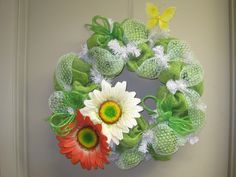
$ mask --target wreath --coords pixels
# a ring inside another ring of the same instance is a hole
[[[55,90],[49,98],[49,106],[52,112],[48,121],[59,142],[60,153],[66,156],[74,164],[79,163],[85,169],[91,169],[104,168],[105,163],[114,162],[120,169],[130,169],[147,160],[151,159],[163,161],[170,160],[172,155],[177,152],[179,148],[187,143],[194,144],[200,140],[196,135],[203,126],[205,117],[205,106],[200,100],[203,90],[203,69],[196,59],[187,43],[174,37],[169,34],[169,22],[175,14],[175,7],[168,7],[161,15],[155,4],[147,3],[146,10],[149,18],[146,25],[130,18],[120,22],[115,22],[105,17],[99,16],[93,17],[92,23],[85,26],[93,33],[86,42],[79,54],[71,53],[61,56],[57,65],[54,75],[54,84]],[[157,90],[156,95],[148,95],[141,99],[136,98],[136,91],[126,91],[127,81],[113,83],[113,79],[121,73],[124,67],[143,78],[150,79],[158,79],[162,84]],[[147,100],[154,102],[154,108],[147,105]],[[146,111],[148,116],[141,115],[141,111]]]

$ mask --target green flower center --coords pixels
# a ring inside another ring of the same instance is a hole
[[[114,101],[107,101],[102,104],[101,105],[99,111],[99,115],[102,121],[108,124],[113,124],[117,122],[121,116],[122,112],[122,110],[119,104]]]
[[[77,136],[77,140],[81,146],[87,149],[91,149],[96,147],[98,143],[98,136],[96,132],[93,128],[89,127],[86,127],[82,128],[78,131]]]

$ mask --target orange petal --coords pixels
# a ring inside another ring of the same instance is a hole
[[[72,157],[71,153],[66,154],[64,155],[69,159],[73,158]]]
[[[80,161],[81,157],[81,154],[76,154],[78,155],[73,155],[71,159],[71,163],[75,165],[76,164]]]
[[[73,147],[71,148],[61,148],[60,153],[64,154],[71,153],[69,152],[73,151],[74,148]]]
[[[75,141],[70,141],[72,142],[68,142],[64,144],[64,147],[73,147],[77,145],[78,143]]]

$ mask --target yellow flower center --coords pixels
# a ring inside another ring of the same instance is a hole
[[[77,140],[81,146],[87,149],[92,149],[96,147],[98,143],[98,136],[94,129],[93,129],[90,127],[84,127],[80,129],[77,134]]]
[[[107,123],[108,124],[113,124],[117,122],[121,116],[122,114],[122,110],[119,104],[114,101],[107,101],[103,103],[102,103],[99,110],[99,115],[103,122]]]

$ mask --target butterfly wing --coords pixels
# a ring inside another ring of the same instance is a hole
[[[163,30],[168,30],[169,28],[169,22],[173,17],[175,13],[176,9],[175,7],[169,7],[164,11],[162,15],[159,14],[159,12],[158,7],[151,3],[147,3],[146,10],[146,12],[149,18],[147,25],[147,28],[150,29],[155,27],[159,23],[160,28]]]
[[[169,29],[169,25],[168,22],[166,22],[162,20],[160,20],[159,23],[160,29],[165,30],[163,31],[167,31]]]
[[[166,9],[160,17],[160,21],[159,22],[160,28],[163,30],[168,30],[169,28],[169,22],[173,17],[175,13],[176,9],[175,7],[170,7]]]
[[[158,23],[158,19],[156,18],[151,18],[153,19],[149,19],[147,23],[147,28],[150,29],[154,28]]]
[[[147,3],[146,8],[146,12],[150,19],[151,18],[157,18],[159,16],[159,12],[158,7],[151,3]]]
[[[167,22],[169,22],[173,17],[175,13],[176,9],[175,7],[168,7],[163,13],[160,17],[161,20]]]

